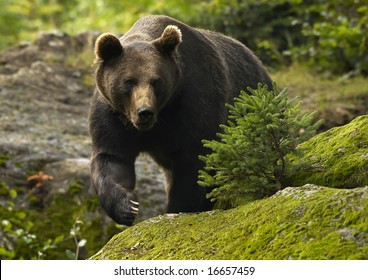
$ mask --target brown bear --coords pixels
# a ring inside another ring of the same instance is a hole
[[[206,199],[206,189],[197,185],[198,171],[203,165],[198,156],[207,152],[202,144],[201,139],[214,139],[221,123],[226,122],[227,110],[225,103],[231,103],[241,90],[248,87],[256,88],[259,82],[272,88],[272,82],[264,67],[254,54],[238,41],[214,32],[193,28],[181,22],[166,16],[149,16],[139,19],[124,36],[118,38],[109,33],[102,34],[96,41],[95,47],[96,63],[95,83],[96,87],[91,103],[89,122],[92,141],[91,172],[92,183],[103,207],[111,218],[121,224],[132,225],[140,206],[134,193],[135,181],[134,163],[139,153],[147,153],[163,168],[166,177],[168,202],[166,210],[169,213],[206,211],[212,206]]]

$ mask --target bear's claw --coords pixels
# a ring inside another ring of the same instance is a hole
[[[130,207],[131,211],[132,214],[137,215],[139,211],[139,203],[133,200],[130,200],[130,202],[133,206]]]
[[[131,200],[130,201],[131,203],[136,206],[139,206],[139,203],[135,201]]]
[[[132,206],[131,209],[131,213],[134,214],[138,214],[139,210],[138,208]]]

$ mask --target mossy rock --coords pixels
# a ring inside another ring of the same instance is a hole
[[[298,188],[287,188],[266,199],[253,202],[237,208],[225,211],[219,210],[197,214],[169,214],[144,221],[116,235],[96,254],[91,258],[97,260],[124,259],[368,259],[368,187],[342,190],[311,185],[306,185]]]
[[[308,183],[338,188],[346,188],[365,187],[368,183],[368,116],[364,115],[356,118],[350,123],[344,126],[331,129],[312,138],[298,147],[300,154],[291,156],[289,158],[292,168],[287,179],[283,184],[289,186],[301,186]]]

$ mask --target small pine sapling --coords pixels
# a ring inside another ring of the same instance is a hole
[[[229,117],[227,125],[220,125],[224,133],[218,133],[219,140],[203,140],[203,145],[213,151],[199,158],[205,163],[204,169],[199,171],[199,185],[214,188],[208,195],[220,208],[230,208],[250,201],[268,196],[283,188],[282,182],[286,175],[288,164],[286,158],[287,154],[296,152],[296,146],[310,138],[321,124],[321,121],[315,121],[315,113],[299,111],[301,103],[296,99],[289,99],[286,89],[279,91],[275,84],[273,90],[269,91],[266,86],[259,85],[257,89],[248,89],[250,94],[242,90],[240,96],[234,99],[234,105],[227,104],[229,111]]]

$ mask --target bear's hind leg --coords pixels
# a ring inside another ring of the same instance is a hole
[[[212,209],[211,203],[206,199],[206,188],[198,186],[197,181],[198,173],[192,170],[188,171],[180,168],[173,171],[171,177],[171,182],[169,182],[167,190],[168,194],[168,202],[166,212],[169,213],[178,213],[183,212],[187,213],[207,211]],[[166,175],[167,179],[169,177]]]

